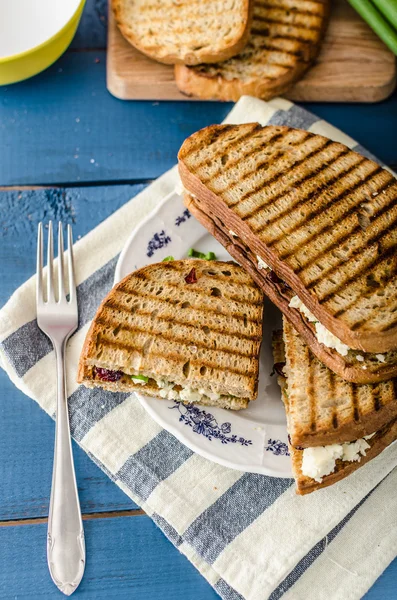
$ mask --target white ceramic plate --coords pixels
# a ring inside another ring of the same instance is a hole
[[[279,312],[268,300],[265,305],[264,336],[261,353],[258,399],[245,410],[231,411],[224,409],[181,404],[173,401],[160,400],[137,394],[140,402],[154,420],[194,451],[208,459],[233,469],[279,477],[292,477],[290,458],[288,454],[286,421],[276,377],[270,375],[273,365],[271,345],[271,334],[274,329],[281,327],[281,317]],[[116,268],[115,283],[131,272],[148,264],[158,262],[169,255],[179,258],[185,258],[190,247],[207,252],[213,250],[219,260],[231,260],[230,254],[187,212],[178,193],[172,193],[165,198],[139,227],[133,231],[121,254]]]

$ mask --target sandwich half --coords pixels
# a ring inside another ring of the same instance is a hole
[[[397,386],[395,380],[374,385],[359,385],[347,382],[335,375],[314,356],[293,327],[284,319],[283,333],[275,332],[273,339],[273,350],[275,365],[286,411],[293,472],[298,494],[305,494],[330,485],[344,478],[376,456],[397,439]]]
[[[240,125],[210,126],[194,134],[184,142],[179,153],[179,171],[186,192],[185,201],[192,212],[244,267],[293,324],[319,359],[343,378],[360,383],[381,381],[397,376],[397,183],[393,175],[375,163],[341,144],[305,131],[282,126],[261,127],[257,122]]]
[[[163,63],[195,65],[204,62],[215,62],[225,60],[238,53],[246,44],[250,30],[253,4],[252,0],[213,0],[205,2],[198,0],[183,1],[179,0],[112,0],[112,6],[117,24],[123,36],[136,48],[151,58]]]
[[[202,64],[194,66],[175,65],[175,80],[178,87],[184,93],[204,99],[219,99],[227,101],[236,101],[243,95],[251,95],[266,99],[285,93],[293,83],[300,79],[316,58],[325,32],[329,8],[329,0],[304,0],[299,2],[288,0],[255,0],[251,32],[246,46],[237,54],[231,58],[215,64]]]
[[[110,391],[139,392],[159,398],[238,410],[244,408],[257,397],[259,354],[262,337],[263,294],[248,274],[235,263],[199,260],[179,260],[153,264],[131,273],[112,289],[99,308],[85,340],[79,363],[78,382],[88,387],[101,387]]]

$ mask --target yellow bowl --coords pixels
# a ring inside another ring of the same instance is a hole
[[[86,0],[20,0],[10,0],[0,3],[0,85],[11,84],[28,78],[44,70],[57,60],[64,52],[71,42],[76,31]]]

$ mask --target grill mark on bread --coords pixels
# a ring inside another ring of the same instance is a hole
[[[256,319],[250,319],[249,317],[234,313],[221,313],[202,307],[192,307],[192,310],[199,312],[203,312],[207,314],[211,314],[217,317],[221,316],[226,317],[231,317],[239,321],[246,321],[250,323],[256,323],[259,321]],[[121,312],[124,311],[129,314],[131,314],[131,310],[128,312],[129,309],[118,303],[114,300],[110,300],[107,302],[107,306],[113,309],[118,310]],[[161,299],[156,296],[142,296],[138,294],[129,293],[135,297],[155,300],[159,302],[163,302],[166,306],[171,306],[170,302]]]
[[[336,182],[342,177],[346,176],[356,169],[356,168],[366,160],[363,156],[362,160],[349,166],[346,170],[339,173],[324,182],[318,187],[301,197],[296,203],[291,206],[289,206],[282,212],[277,214],[273,219],[269,219],[266,224],[258,228],[254,228],[255,233],[261,233],[270,226],[281,219],[287,214],[293,210],[298,209],[320,193],[325,190],[331,185]],[[305,177],[294,184],[294,188],[299,188],[305,184],[310,179],[314,180],[319,175],[315,170],[314,172]],[[347,149],[323,164],[326,169],[327,168],[348,154],[349,150]],[[262,209],[287,195],[291,190],[285,190],[275,197],[272,197],[271,201],[262,206]],[[280,240],[281,236],[268,242],[269,246]],[[301,224],[297,224],[296,228],[297,230]]]
[[[282,54],[289,55],[295,57],[302,58],[302,50],[289,50],[282,48],[278,45],[274,43],[273,44],[270,42],[275,40],[269,40],[268,42],[264,41],[264,42],[256,45],[256,50],[266,50],[270,52],[276,52]],[[252,59],[252,64],[259,64],[263,61],[259,56],[255,59]]]
[[[336,196],[332,197],[318,208],[309,214],[303,223],[298,224],[283,235],[288,235],[311,223],[314,219],[323,213],[329,206],[346,198],[349,198],[352,192],[356,191],[371,180],[373,176],[382,171],[381,167],[380,167],[369,174],[363,179],[360,180],[355,184],[343,190]],[[330,222],[320,229],[315,231],[310,237],[305,239],[300,245],[294,247],[287,252],[280,253],[283,260],[299,251],[302,245],[315,240],[318,235],[332,229],[335,225],[331,218],[328,218]],[[351,207],[344,215],[344,219],[355,211],[358,203],[362,203],[362,199],[358,199],[356,204]],[[280,240],[284,236],[280,236],[267,245],[272,245]],[[357,168],[365,161],[362,161],[354,166]],[[321,252],[317,257],[318,258],[322,256],[325,252]]]
[[[131,326],[124,324],[119,330],[134,334],[135,333],[148,335],[152,338],[157,337],[170,343],[174,342],[178,344],[184,344],[186,340],[173,334],[168,334],[164,332],[158,333],[154,331],[149,331],[136,326]],[[106,344],[112,344],[117,343],[119,348],[133,348],[144,354],[143,349],[143,344],[135,346],[122,342],[116,342],[108,337],[104,333],[101,337],[101,346],[106,346]],[[217,351],[234,356],[239,356],[242,358],[254,358],[257,356],[257,352],[247,353],[236,351],[229,348],[221,347],[217,343],[216,348]],[[214,349],[213,345],[203,343],[196,339],[191,342],[197,348],[213,351]],[[98,319],[98,323],[106,327],[110,325],[114,327],[116,322],[111,323]],[[261,340],[257,338],[256,342],[252,340],[253,345],[257,344]],[[216,333],[216,330],[211,329],[212,333]]]
[[[245,153],[238,157],[233,161],[228,161],[226,169],[230,169],[234,167],[247,157],[251,158],[264,150],[263,146],[260,142],[257,147],[251,148]],[[217,158],[222,158],[230,154],[231,149],[233,149],[234,145],[229,145],[221,152],[207,160],[204,164],[208,164],[217,160]],[[207,183],[215,179],[224,171],[225,167],[221,166],[214,174],[207,176],[209,177],[202,176],[201,179],[203,183]],[[271,137],[268,141],[268,143],[272,143],[285,136],[283,134],[278,133]],[[280,157],[284,152],[279,152]],[[254,171],[252,171],[247,175],[251,175]],[[226,188],[221,191],[227,191],[228,188]],[[201,168],[202,164],[200,166],[195,168]]]
[[[278,20],[278,19],[256,13],[254,21],[262,21],[276,25],[281,25],[281,26],[290,28],[294,30],[298,30],[296,33],[297,39],[304,41],[307,41],[307,39],[299,36],[299,30],[305,30],[318,33],[322,29],[321,25],[316,26],[310,25],[306,25],[302,23],[293,23],[289,21]]]
[[[250,191],[242,195],[236,202],[227,205],[231,209],[253,195],[261,190],[265,186],[271,185],[277,182],[281,177],[285,176],[285,169],[276,173],[269,179],[262,181]],[[291,166],[290,171],[291,171],[300,166],[307,160],[320,153],[329,145],[334,143],[327,139],[323,145],[312,150],[301,159],[297,161]],[[262,205],[242,218],[244,221],[254,216],[262,207]],[[242,180],[241,178],[238,182],[233,182],[234,187],[238,185]],[[264,166],[273,166],[273,164],[267,161]],[[258,171],[256,168],[255,170],[249,173],[248,175]],[[222,190],[222,192],[227,191],[231,187]],[[310,138],[309,134],[303,141]],[[267,170],[263,168],[259,170]]]
[[[317,15],[312,12],[305,10],[300,9],[302,8],[296,7],[292,7],[284,6],[280,3],[272,4],[265,2],[256,1],[255,5],[261,8],[270,9],[277,9],[279,6],[292,13],[310,17],[316,17],[321,18],[325,12],[323,11]]]
[[[380,392],[379,387],[373,387],[372,392],[374,409],[376,413],[377,412],[382,408],[382,404],[380,396]]]
[[[315,379],[312,367],[309,370],[307,385],[307,395],[309,400],[310,406],[310,428],[312,432],[316,432],[316,402]],[[309,349],[307,347],[306,350],[309,364],[312,364],[313,357]]]
[[[206,183],[210,182],[216,179],[218,175],[226,170],[231,171],[233,167],[240,163],[247,158],[249,159],[265,151],[266,147],[263,143],[263,140],[259,138],[258,146],[251,147],[234,161],[232,163],[228,163],[225,169],[219,170],[214,174],[206,178],[202,178],[202,181]],[[226,192],[247,179],[265,165],[269,163],[271,167],[273,159],[284,156],[289,151],[284,148],[281,149],[277,149],[274,154],[266,154],[266,159],[254,167],[252,170],[248,171],[239,177],[238,181],[233,180],[229,185],[223,188],[220,193]],[[266,145],[279,141],[280,141],[287,136],[289,132],[283,131],[281,132],[276,132],[275,135],[266,140]],[[295,147],[304,142],[309,137],[308,133],[307,135],[302,135],[302,138],[290,146],[295,146]],[[228,146],[222,150],[224,151],[213,158],[215,158],[224,156],[230,153],[230,147]]]
[[[356,232],[361,229],[359,222],[357,225],[350,231],[330,245],[325,248],[321,255],[322,257],[325,253],[329,253],[347,240]],[[372,218],[371,225],[377,219],[382,216],[387,211],[394,207],[397,201],[397,197],[390,200],[390,202],[394,204],[388,204],[381,208],[377,213],[373,213]],[[304,266],[296,268],[295,272],[298,273],[306,270],[318,260],[318,255],[314,255],[309,258],[307,264],[306,262]],[[386,191],[389,186],[395,185],[396,182],[393,180],[387,183],[386,187],[382,190]],[[331,226],[326,226],[328,227],[320,232],[323,233],[333,227]],[[352,212],[350,211],[344,215],[344,219]],[[353,208],[357,211],[357,204]],[[327,271],[327,275],[328,273],[331,271]]]
[[[352,399],[353,415],[354,421],[357,422],[360,420],[360,414],[357,395],[357,388],[356,384],[352,384],[350,387]]]
[[[318,296],[318,302],[322,304],[328,301],[337,294],[339,290],[343,287],[347,287],[348,283],[350,285],[355,282],[358,278],[362,277],[367,274],[369,270],[374,268],[383,262],[387,260],[390,256],[395,254],[395,250],[397,246],[397,242],[389,248],[385,253],[369,262],[364,268],[364,270],[360,270],[351,274],[347,279],[343,281],[335,288],[330,292],[326,293],[323,297]]]
[[[209,158],[204,159],[201,163],[195,164],[194,166],[197,170],[210,163],[215,161],[218,157],[222,157],[225,153],[225,150],[229,152],[234,148],[240,144],[244,144],[247,138],[254,137],[254,134],[261,128],[259,126],[255,128],[246,132],[243,136],[233,139],[225,149],[219,148],[221,149],[219,151]],[[246,156],[247,156],[249,152],[248,153],[239,157],[239,161]],[[191,156],[192,152],[190,152],[187,156]],[[275,134],[275,138],[280,134]],[[259,146],[257,147],[261,149],[263,147]],[[219,173],[220,171],[216,172]],[[227,135],[224,136],[227,137]]]
[[[319,254],[314,257],[309,265],[318,260],[342,244],[350,239],[352,235],[360,229],[360,225],[359,224],[345,235],[326,248]],[[337,271],[343,271],[343,265],[338,263],[315,278],[306,284],[307,289],[310,289],[317,285]],[[367,247],[374,246],[380,242],[388,235],[390,224],[394,225],[397,221],[397,213],[392,222],[387,223],[385,227],[378,232],[375,236],[367,239],[366,241]],[[349,262],[363,252],[363,247],[356,249],[351,253],[346,261],[346,267],[349,267]],[[392,206],[388,205],[376,214],[376,218],[380,217],[388,210],[397,205],[397,198],[392,201],[394,202]],[[334,317],[339,317],[356,303],[357,299],[353,303],[334,313]],[[308,265],[306,265],[300,269],[297,269],[296,272],[304,272],[308,269]],[[344,215],[344,219],[354,212],[356,207],[352,207],[354,208]]]
[[[249,378],[256,375],[257,371],[256,364],[252,365],[254,368],[242,370],[228,365],[227,369],[222,367],[215,361],[206,360],[201,357],[196,361],[192,355],[189,358],[191,365],[200,365],[219,371],[227,373],[228,371],[238,375]],[[151,357],[156,357],[171,360],[179,364],[186,362],[186,357],[181,356],[179,353],[157,353],[154,351],[151,352]],[[121,350],[128,350],[140,352],[140,348],[129,344],[116,342],[118,341],[105,340],[107,346]],[[243,357],[247,359],[250,357]]]
[[[159,332],[153,331],[146,328],[141,328],[136,325],[130,325],[126,323],[119,325],[118,321],[114,320],[98,318],[97,322],[107,328],[118,327],[120,332],[124,331],[130,333],[145,334],[153,338],[158,336],[163,340],[184,344],[186,343],[186,337],[179,337],[173,333]],[[216,345],[216,350],[229,354],[243,357],[244,358],[254,358],[257,356],[257,352],[251,353],[231,350],[229,347],[220,346],[218,341]],[[209,350],[214,350],[214,347],[212,343],[207,344],[196,339],[192,340],[192,344],[198,348],[201,348]],[[247,342],[252,342],[253,346],[257,345],[262,339],[258,336],[253,336],[249,338],[245,338]],[[114,342],[104,334],[101,337],[101,345],[105,342]],[[238,334],[226,334],[232,336],[233,336],[240,340],[242,336]],[[210,333],[218,334],[217,330],[208,327]],[[202,328],[196,327],[191,327],[198,331],[202,331]],[[160,318],[156,316],[156,321],[161,321]],[[123,347],[124,342],[117,342]],[[190,326],[183,323],[183,325],[188,327]]]
[[[262,302],[259,298],[258,301],[251,300],[241,299],[231,294],[227,294],[224,289],[222,293],[223,298],[229,300],[238,304],[254,306],[262,306]],[[194,295],[200,298],[212,298],[213,294],[211,291],[212,285],[207,294],[202,292],[207,291],[202,288],[196,288],[189,290],[193,296]],[[185,285],[185,283],[173,283],[169,281],[164,282],[164,287],[168,286],[172,288],[180,289],[181,285]],[[149,276],[145,276],[143,279],[154,284],[157,283],[156,279],[153,279]],[[130,293],[131,290],[127,288],[122,290],[126,293]],[[184,271],[184,276],[188,275],[188,272]],[[255,286],[249,286],[253,289],[255,289]],[[212,284],[212,280],[208,282]],[[225,278],[226,282],[227,280],[226,276]]]

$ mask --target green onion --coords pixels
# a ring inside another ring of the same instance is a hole
[[[203,253],[196,250],[192,248],[191,247],[188,251],[188,257],[199,258],[199,259],[210,260],[216,260],[216,256],[214,252]]]
[[[162,262],[169,261],[173,261],[175,260],[173,256],[171,255],[166,257],[162,260]]]
[[[383,41],[393,53],[397,55],[397,32],[375,7],[370,0],[349,0],[349,2],[373,30]],[[390,0],[377,0],[378,7],[382,7],[385,16],[386,14],[386,6],[390,4]],[[388,14],[394,13],[396,11],[388,10]]]
[[[373,0],[373,2],[378,9],[383,15],[391,24],[397,30],[397,4],[396,0]]]
[[[146,384],[149,380],[150,379],[146,376],[140,375],[132,375],[130,376],[133,380],[135,379],[146,382]]]

